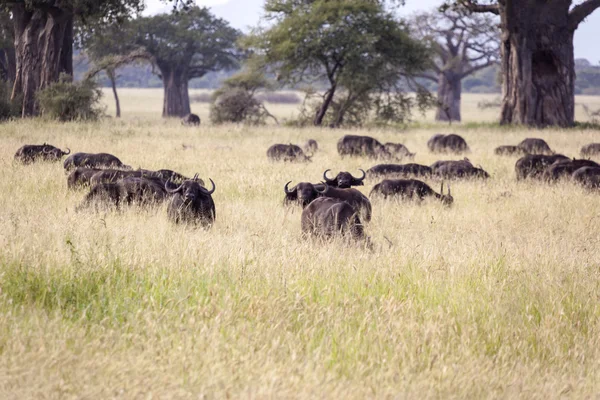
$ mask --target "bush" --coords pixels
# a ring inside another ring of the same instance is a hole
[[[5,81],[0,81],[0,122],[11,118],[18,117],[20,113],[19,101],[10,102],[12,87],[11,82]]]
[[[52,119],[56,119],[63,122],[78,120],[96,120],[103,115],[103,110],[99,105],[102,93],[94,81],[88,80],[84,80],[80,82],[72,82],[72,77],[65,75],[61,75],[59,81],[38,92],[37,97],[42,115]]]
[[[266,117],[270,115],[263,106],[261,102],[255,98],[252,94],[242,89],[233,88],[222,91],[215,100],[210,109],[210,119],[213,124],[232,123],[247,123],[253,125],[261,125],[265,123]]]

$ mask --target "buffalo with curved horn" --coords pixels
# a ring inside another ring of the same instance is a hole
[[[450,184],[448,184],[448,189],[447,194],[444,194],[444,184],[442,181],[440,193],[436,193],[429,185],[422,181],[413,179],[387,179],[374,186],[370,194],[370,197],[377,195],[387,198],[389,196],[397,196],[402,199],[422,201],[425,197],[431,197],[441,201],[444,205],[451,206],[454,200],[451,194]]]
[[[319,193],[317,188],[322,189],[323,185],[320,184],[314,185],[308,182],[301,182],[296,185],[290,189],[289,185],[292,181],[288,181],[284,187],[286,195],[284,199],[284,205],[290,205],[296,203],[300,205],[303,209],[310,204],[314,200],[319,197]]]
[[[366,176],[365,170],[359,169],[362,173],[362,177],[358,178],[354,177],[351,173],[347,172],[339,172],[337,176],[332,179],[327,176],[327,173],[332,170],[328,169],[324,172],[323,177],[327,184],[332,187],[343,188],[349,188],[352,186],[363,186],[364,184],[363,182]]]
[[[176,223],[200,224],[205,227],[211,227],[216,218],[216,214],[215,205],[211,195],[217,190],[213,180],[209,179],[213,187],[209,190],[202,186],[198,181],[198,174],[196,174],[192,180],[185,180],[182,184],[175,188],[171,188],[168,181],[165,185],[165,189],[168,193],[174,195],[170,203],[167,211],[169,219]]]
[[[324,188],[315,188],[321,197],[328,197],[342,200],[346,202],[356,209],[360,213],[362,218],[367,222],[371,220],[372,208],[370,201],[365,195],[356,189],[352,188],[348,188],[342,189],[329,186],[327,183],[323,182]]]
[[[25,145],[18,149],[14,157],[15,160],[24,164],[30,164],[38,161],[55,162],[60,161],[62,157],[71,153],[71,151],[68,147],[66,152],[54,146],[45,143],[41,145]]]
[[[302,232],[304,236],[311,236],[323,239],[330,239],[336,236],[342,235],[348,235],[353,241],[365,241],[366,246],[371,247],[369,238],[365,235],[364,228],[360,220],[357,210],[345,201],[334,198],[319,198],[312,202],[308,207],[303,210],[301,221]]]

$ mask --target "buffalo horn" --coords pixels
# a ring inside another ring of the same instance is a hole
[[[208,195],[210,195],[214,193],[216,189],[216,187],[214,181],[210,178],[209,177],[210,183],[211,181],[212,186],[211,190],[207,190],[206,188],[202,187],[201,188],[204,193]]]
[[[329,169],[328,169],[324,172],[323,177],[327,183],[334,182],[334,179],[331,179],[327,177],[327,173],[331,170]]]
[[[320,190],[315,187],[315,190],[320,193],[322,194],[326,194],[329,190],[329,185],[325,182],[320,182],[324,185],[324,189],[322,190]]]
[[[361,182],[365,179],[366,175],[365,171],[363,169],[359,169],[359,171],[361,171],[363,175],[363,176],[359,178],[354,178],[356,177],[352,176],[354,180],[361,181]]]
[[[169,179],[166,183],[165,181],[165,189],[168,193],[173,194],[178,192],[182,189],[183,185],[184,184],[179,185],[178,187],[174,189],[170,189],[168,185],[172,182]]]
[[[295,186],[292,190],[289,190],[289,184],[293,181],[288,181],[290,182],[287,182],[284,188],[284,190],[286,193],[287,194],[293,194],[296,190]]]
[[[67,152],[63,152],[64,154],[65,155],[69,155],[71,152],[70,148],[67,148]]]

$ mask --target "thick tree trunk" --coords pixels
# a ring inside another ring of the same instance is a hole
[[[111,83],[111,85],[113,93],[115,99],[116,111],[116,118],[120,118],[121,117],[121,113],[120,102],[117,91],[116,82],[116,78],[115,71],[111,69],[106,69],[106,73]]]
[[[331,104],[335,94],[336,89],[336,85],[334,83],[326,94],[322,104],[316,114],[313,124],[316,126],[322,126],[323,120]]]
[[[12,7],[15,37],[16,73],[13,89],[12,99],[22,101],[22,117],[36,115],[38,111],[35,96],[36,92],[50,84],[57,81],[61,72],[72,74],[73,70],[72,61],[73,20],[72,13],[55,7],[39,8],[32,11],[27,10],[23,4],[17,4]]]
[[[16,66],[15,51],[13,47],[9,47],[0,50],[0,79],[4,80],[8,82],[14,82],[16,74]]]
[[[438,121],[452,122],[453,121],[461,121],[461,98],[462,88],[460,75],[452,72],[442,72],[439,77],[437,96],[438,102],[438,106],[435,118]]]
[[[507,7],[502,14],[502,43],[503,103],[500,122],[504,124],[516,123],[532,126],[572,126],[574,122],[574,85],[575,75],[574,71],[573,28],[569,26],[566,10],[557,10],[557,5],[553,2],[537,3],[535,8],[515,7]]]
[[[188,89],[188,81],[187,77],[181,70],[162,67],[161,72],[163,82],[164,90],[163,117],[183,117],[191,113]]]

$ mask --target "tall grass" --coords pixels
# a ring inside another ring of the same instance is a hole
[[[473,151],[468,157],[491,173],[490,181],[452,182],[453,208],[429,201],[421,204],[373,200],[374,217],[366,229],[375,244],[374,251],[301,239],[299,210],[283,208],[283,185],[288,181],[320,181],[324,169],[355,171],[375,164],[365,159],[339,159],[334,143],[346,130],[226,127],[185,128],[175,121],[131,120],[83,124],[55,124],[32,121],[10,123],[1,127],[0,184],[0,398],[97,398],[300,397],[358,398],[373,397],[514,398],[595,397],[600,389],[600,270],[599,197],[565,181],[555,185],[514,180],[514,158],[498,158],[492,151],[499,144],[517,143],[526,136],[544,137],[554,149],[575,157],[582,145],[600,139],[594,131],[468,129],[438,127],[398,133],[390,130],[362,131],[383,141],[403,142],[416,154],[415,162],[429,164],[439,158],[426,152],[426,141],[435,131],[463,133]],[[211,230],[193,229],[168,223],[165,205],[149,209],[74,212],[86,191],[68,192],[61,164],[14,165],[11,157],[20,145],[45,141],[77,151],[111,152],[133,167],[166,168],[216,181],[217,222]],[[309,164],[277,164],[266,161],[266,150],[271,143],[303,142],[310,137],[319,141],[320,150]],[[367,194],[376,181],[368,181],[360,190]],[[437,190],[442,182],[429,180]]]

